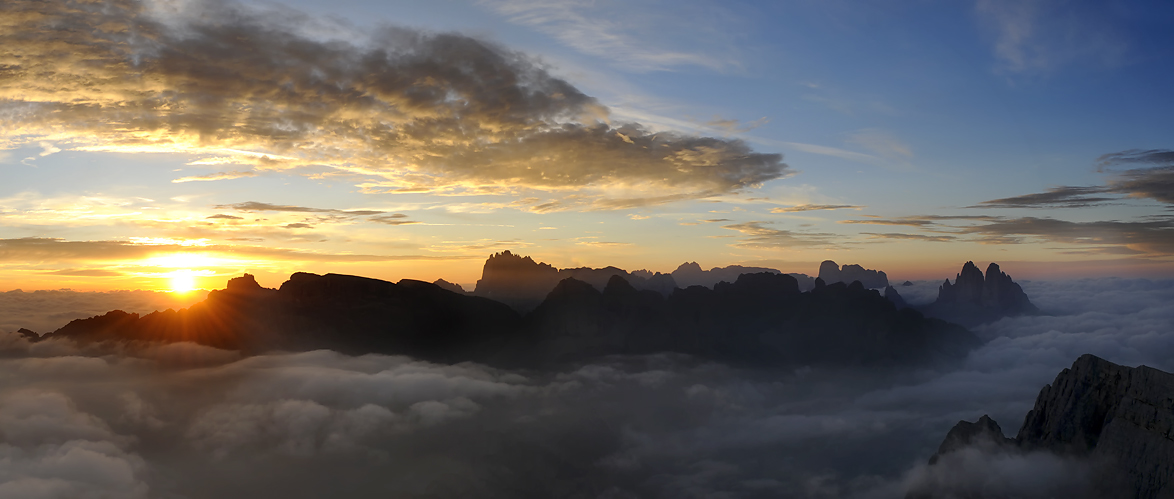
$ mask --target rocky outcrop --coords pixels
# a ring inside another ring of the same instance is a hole
[[[695,262],[687,262],[682,264],[671,274],[679,287],[686,288],[692,286],[703,286],[712,289],[718,282],[734,282],[741,274],[760,273],[780,273],[780,270],[756,267],[746,267],[738,265],[732,265],[725,267],[714,267],[708,270],[703,270],[700,265]]]
[[[887,287],[889,283],[886,274],[882,271],[866,269],[859,265],[847,264],[842,267],[838,266],[835,261],[827,260],[820,264],[818,277],[828,284],[840,282],[847,284],[858,281],[867,289],[878,289]]]
[[[490,256],[484,265],[482,277],[477,283],[473,294],[504,303],[521,313],[529,312],[539,305],[555,287],[560,282],[570,277],[589,284],[601,291],[613,276],[620,276],[640,290],[652,290],[667,296],[677,285],[671,275],[646,271],[638,271],[633,273],[611,266],[599,269],[586,267],[559,269],[545,263],[537,262],[528,256],[522,257],[507,250]]]
[[[1086,463],[1094,477],[1088,496],[1152,498],[1174,497],[1174,375],[1144,366],[1133,368],[1122,366],[1088,354],[1077,359],[1071,367],[1060,372],[1055,381],[1042,389],[1014,439],[1004,439],[996,423],[985,416],[977,423],[961,422],[952,429],[931,461],[931,467],[947,454],[966,448],[974,448],[980,439],[997,442],[1004,452],[1047,452]],[[910,497],[936,497],[922,491]]]
[[[525,312],[535,308],[560,280],[558,269],[548,264],[534,261],[531,257],[516,255],[507,250],[490,256],[484,264],[482,278],[477,281],[474,291],[475,295],[491,299],[508,305],[518,311]]]
[[[988,266],[985,276],[974,263],[968,261],[957,275],[953,284],[947,279],[939,288],[939,293],[936,301],[922,309],[924,313],[970,327],[994,321],[1003,317],[1035,314],[1039,312],[1019,285],[1012,280],[1010,276],[1000,270],[998,264],[992,263]]]
[[[439,287],[456,293],[465,294],[466,292],[463,287],[458,284],[449,282],[444,279],[438,279],[432,283]]]

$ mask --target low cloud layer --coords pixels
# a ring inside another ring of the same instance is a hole
[[[529,189],[558,197],[559,209],[607,209],[711,196],[754,186],[787,174],[781,155],[758,153],[739,140],[650,131],[637,123],[610,123],[605,108],[567,82],[550,75],[539,60],[494,44],[454,33],[432,33],[390,26],[371,31],[324,22],[287,9],[262,12],[227,2],[167,2],[116,0],[100,2],[15,0],[0,5],[0,115],[1,149],[41,141],[76,150],[185,152],[207,157],[193,164],[231,166],[230,171],[182,177],[176,181],[208,181],[252,176],[261,170],[286,170],[321,164],[354,175],[365,192],[519,193]]]
[[[82,292],[67,290],[45,290],[29,291],[14,290],[0,293],[0,332],[11,332],[26,328],[41,334],[51,332],[63,326],[72,320],[101,315],[111,310],[119,309],[127,312],[144,314],[160,310],[185,308],[203,299],[206,293],[200,292],[181,294],[147,291]]]
[[[1041,387],[1082,353],[1092,353],[1120,363],[1174,370],[1174,281],[1094,279],[1057,282],[1024,282],[1022,286],[1046,315],[1006,319],[975,330],[988,342],[957,365],[942,369],[881,372],[805,368],[788,372],[745,370],[674,355],[609,358],[558,373],[501,370],[474,364],[447,366],[379,355],[349,357],[325,351],[240,358],[233,354],[187,344],[119,352],[80,349],[54,341],[30,345],[14,335],[4,336],[0,364],[0,451],[8,460],[0,479],[0,489],[40,497],[78,497],[82,490],[129,497],[312,497],[559,496],[614,497],[901,497],[908,488],[948,482],[959,493],[978,487],[1029,497],[1056,482],[1040,479],[1077,470],[1085,464],[1046,454],[1011,456],[975,450],[953,456],[957,466],[929,469],[923,465],[954,422],[989,414],[1013,434]],[[963,476],[941,474],[958,466],[970,471]]]

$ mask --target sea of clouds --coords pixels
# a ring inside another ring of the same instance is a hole
[[[994,455],[970,448],[931,468],[924,465],[953,424],[989,413],[1013,437],[1041,388],[1084,352],[1118,363],[1174,371],[1174,281],[1092,279],[1022,283],[1025,290],[1047,315],[1006,319],[974,330],[987,342],[953,367],[884,370],[824,369],[746,370],[675,354],[608,358],[560,372],[507,371],[477,364],[439,365],[396,356],[371,355],[351,357],[328,351],[280,353],[248,357],[186,343],[118,351],[48,341],[30,344],[11,332],[0,338],[0,498],[197,497],[802,497],[901,498],[911,486],[1027,496],[1063,493],[1058,487],[1079,488],[1082,463],[1048,454]],[[29,318],[46,317],[52,310],[26,310]],[[22,323],[22,317],[8,315],[3,324]]]

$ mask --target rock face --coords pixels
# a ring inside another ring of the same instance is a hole
[[[611,267],[596,269],[585,267],[580,268],[558,269],[548,264],[534,261],[530,256],[521,257],[507,250],[490,256],[484,265],[482,277],[477,283],[473,294],[504,303],[521,313],[529,312],[539,305],[560,281],[571,277],[590,284],[601,291],[613,276],[621,276],[638,289],[655,291],[667,296],[677,286],[671,275],[644,271],[638,271],[630,274],[622,269]]]
[[[140,316],[119,311],[72,322],[44,338],[68,338],[82,342],[123,341],[162,342],[186,341],[249,353],[277,350],[333,349],[348,354],[400,354],[437,362],[478,361],[500,366],[544,367],[588,360],[603,355],[678,352],[740,364],[791,366],[814,365],[901,365],[956,361],[979,342],[962,327],[926,317],[911,309],[899,310],[876,291],[836,282],[802,294],[794,277],[776,273],[741,274],[733,283],[721,282],[711,289],[699,285],[675,290],[667,297],[654,290],[639,290],[620,275],[612,275],[601,291],[588,282],[572,277],[559,281],[535,309],[523,317],[503,303],[452,291],[427,282],[404,280],[397,283],[346,275],[296,273],[277,290],[260,287],[251,275],[231,280],[226,290],[212,291],[204,302],[180,311],[169,310]]]
[[[1086,353],[1058,375],[1053,383],[1044,387],[1015,438],[1001,440],[1008,452],[1048,452],[1083,460],[1091,465],[1095,479],[1089,496],[1152,498],[1174,497],[1174,375],[1144,366],[1129,369]],[[950,431],[938,452],[930,461],[933,466],[942,456],[969,446],[980,437],[999,442],[1003,435],[994,422],[985,416],[977,423],[961,422]],[[911,497],[936,497],[932,495],[911,495]]]
[[[871,289],[886,288],[889,284],[887,276],[883,271],[866,269],[859,265],[847,264],[841,268],[834,261],[826,260],[820,264],[818,277],[828,284],[839,282],[847,284],[858,281],[866,288]]]
[[[1031,302],[1020,286],[1016,283],[993,262],[988,266],[985,277],[973,262],[966,262],[952,285],[948,278],[939,288],[939,294],[935,302],[923,308],[924,313],[970,327],[997,320],[1003,317],[1035,314],[1040,311]]]

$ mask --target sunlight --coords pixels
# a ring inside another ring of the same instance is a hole
[[[195,288],[195,279],[193,274],[189,273],[178,274],[172,275],[170,279],[171,287],[170,291],[174,293],[187,293],[193,291]]]
[[[148,258],[145,263],[152,266],[168,268],[190,269],[201,267],[215,266],[220,260],[205,254],[197,253],[171,253]]]

